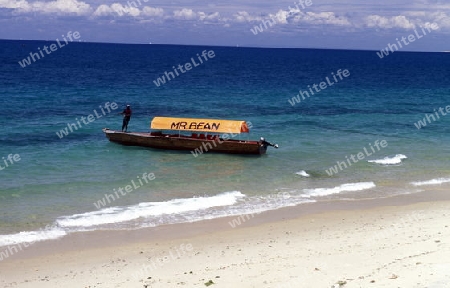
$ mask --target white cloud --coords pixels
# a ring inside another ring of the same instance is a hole
[[[415,28],[415,25],[404,16],[396,16],[392,18],[391,19],[394,25],[394,27],[398,27],[406,29],[410,29]]]
[[[351,20],[346,17],[340,16],[336,16],[334,12],[322,12],[318,13],[310,12],[303,12],[298,9],[292,9],[286,10],[279,10],[276,14],[271,14],[267,17],[262,18],[258,19],[247,14],[244,14],[236,15],[240,18],[236,17],[239,22],[245,21],[267,20],[271,19],[272,21],[276,21],[281,24],[287,24],[300,23],[310,25],[321,25],[328,24],[326,25],[347,26],[352,26]]]
[[[93,15],[96,16],[108,16],[112,14],[116,13],[110,6],[102,4],[94,11]]]
[[[440,32],[450,31],[450,19],[444,10],[434,9],[438,7],[446,7],[450,4],[441,4],[431,5],[428,0],[415,0],[409,5],[397,5],[395,11],[391,9],[381,9],[381,4],[358,3],[359,12],[353,12],[348,9],[355,0],[345,0],[346,5],[328,5],[316,3],[306,9],[292,8],[286,4],[282,10],[280,4],[270,3],[258,6],[244,0],[232,6],[218,5],[196,5],[184,8],[161,1],[158,7],[143,6],[150,0],[109,0],[104,4],[99,4],[92,6],[95,0],[52,0],[45,2],[47,0],[0,0],[0,8],[5,8],[13,10],[4,12],[13,15],[28,13],[33,13],[31,20],[42,15],[50,14],[86,16],[89,20],[105,17],[124,17],[123,21],[119,21],[117,25],[123,22],[136,23],[151,22],[160,24],[165,22],[169,24],[180,22],[184,25],[219,24],[225,28],[231,27],[242,30],[247,30],[248,26],[259,25],[260,21],[276,21],[281,26],[279,32],[299,31],[297,27],[303,27],[302,33],[310,28],[315,28],[322,25],[350,28],[345,31],[386,30],[406,29],[405,30],[417,29],[421,26],[428,27],[434,23],[438,24]],[[427,7],[427,9],[418,9],[418,7]],[[391,0],[395,2],[404,0]],[[186,21],[192,21],[187,24]]]
[[[326,25],[347,26],[351,26],[352,24],[350,20],[346,17],[340,16],[336,16],[334,12],[322,12],[318,13],[312,12],[308,12],[304,13],[300,11],[292,13],[292,10],[289,17],[294,22],[299,22],[311,25],[321,25],[328,24]]]
[[[404,14],[408,16],[410,18],[415,20],[410,20],[417,26],[415,27],[420,26],[427,28],[434,24],[439,26],[439,28],[450,28],[450,18],[445,12],[441,11],[435,12],[437,11],[406,11]]]
[[[216,22],[220,21],[220,16],[219,12],[215,12],[213,13],[207,14],[204,12],[198,12],[199,20],[209,22]]]
[[[279,10],[275,15],[271,15],[270,14],[271,18],[275,19],[278,23],[285,24],[289,23],[288,22],[288,18],[289,18],[293,15],[290,12],[282,10]]]
[[[163,17],[164,15],[164,10],[161,8],[155,8],[147,6],[145,6],[142,11],[142,14],[146,16],[157,17]]]
[[[352,25],[350,21],[347,17],[341,16],[336,16],[334,12],[323,12],[319,13],[307,12],[308,16],[315,14],[313,17],[318,23],[316,24],[327,24],[341,26],[348,26]]]
[[[214,22],[216,23],[220,21],[225,21],[229,20],[225,18],[223,20],[219,12],[212,12],[208,13],[200,11],[196,12],[191,9],[184,8],[180,10],[175,10],[173,11],[173,15],[171,18],[176,20],[198,20],[202,21],[206,23],[210,23]],[[169,16],[168,19],[170,19],[170,18]]]
[[[258,16],[251,16],[248,12],[244,11],[240,11],[233,15],[236,22],[244,22],[259,21],[263,19],[262,17]]]
[[[413,29],[417,26],[414,23],[404,16],[402,15],[390,17],[386,17],[377,15],[371,15],[366,18],[366,23],[367,27],[372,28],[390,29],[392,28]]]
[[[192,10],[192,9],[183,8],[182,10],[175,10],[173,13],[175,19],[184,20],[193,20],[197,18],[197,13]]]
[[[19,9],[28,9],[29,5],[27,1],[25,0],[0,0],[0,8]]]
[[[137,17],[141,16],[160,17],[164,17],[164,10],[161,8],[155,8],[147,6],[143,7],[142,10],[133,6],[127,5],[123,5],[119,3],[115,3],[109,6],[107,5],[101,5],[97,8],[93,14],[93,16],[101,17],[104,16],[122,16]]]
[[[135,18],[137,22],[143,20],[151,20],[158,17],[158,22],[167,21],[199,20],[205,23],[242,24],[267,20],[271,20],[289,27],[289,24],[301,24],[305,26],[328,25],[352,27],[359,29],[369,28],[384,29],[414,29],[420,26],[430,25],[435,22],[442,28],[450,28],[450,18],[441,10],[418,10],[414,8],[409,11],[403,11],[399,16],[371,14],[367,15],[353,14],[342,16],[342,11],[338,14],[331,11],[332,6],[327,6],[328,12],[317,10],[324,6],[310,6],[308,10],[288,7],[279,10],[275,13],[252,13],[234,8],[240,12],[220,14],[224,11],[212,11],[198,12],[190,8],[183,8],[172,10],[172,14],[166,13],[167,9],[145,6],[145,0],[137,0],[119,3],[108,4],[102,4],[93,9],[90,4],[82,1],[94,1],[92,0],[56,0],[47,2],[27,0],[0,0],[0,8],[6,8],[13,9],[14,13],[39,13],[44,14],[55,13],[59,15],[74,14],[81,16],[106,17],[111,16],[117,17],[124,16]],[[416,7],[425,5],[426,3],[416,3]],[[139,4],[130,5],[130,2]]]
[[[72,0],[59,0],[47,2],[36,1],[34,2],[29,2],[25,0],[0,0],[0,8],[13,8],[16,12],[21,13],[39,12],[44,14],[48,14],[53,13],[60,15],[69,14],[84,15],[88,15],[92,13],[92,9],[90,5],[82,1]]]
[[[129,16],[136,17],[140,15],[141,11],[137,8],[127,5],[127,6],[117,3],[115,3],[111,5],[112,10],[117,14],[115,15],[124,16]]]
[[[440,28],[450,28],[450,17],[444,12],[437,12],[432,14],[431,13],[430,21],[431,21],[438,24]]]

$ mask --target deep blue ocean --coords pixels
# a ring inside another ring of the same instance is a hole
[[[130,229],[264,211],[294,205],[302,210],[302,203],[334,199],[347,200],[383,197],[445,188],[450,179],[449,145],[450,139],[450,96],[450,54],[396,52],[382,59],[373,51],[352,51],[308,49],[272,49],[160,45],[129,45],[86,43],[70,43],[24,67],[18,63],[52,43],[44,41],[0,41],[0,102],[3,112],[0,140],[0,246],[60,237],[74,231],[105,229]],[[195,157],[190,153],[121,146],[107,141],[101,128],[120,129],[123,120],[119,114],[127,104],[131,105],[133,113],[129,126],[129,131],[148,131],[153,116],[163,116],[246,120],[252,123],[250,135],[242,135],[243,139],[258,139],[262,136],[279,145],[279,149],[268,148],[267,154],[259,157],[217,154],[205,154]],[[203,50],[213,51],[215,56],[159,86],[153,81],[177,67],[196,60]],[[154,179],[98,208],[99,200],[141,178],[144,173],[153,173]],[[100,115],[62,138],[57,135],[63,129],[95,112]],[[293,100],[300,91],[314,91],[299,103]],[[114,102],[119,107],[109,112],[103,108]],[[419,119],[425,124],[417,128]]]

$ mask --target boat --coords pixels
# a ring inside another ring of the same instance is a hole
[[[235,120],[203,119],[189,118],[154,117],[151,122],[151,132],[125,132],[104,128],[103,131],[108,139],[112,142],[129,146],[138,146],[169,150],[190,150],[192,154],[196,155],[208,152],[215,152],[235,154],[265,154],[268,146],[278,148],[278,145],[268,142],[262,137],[258,140],[246,140],[232,139],[242,133],[249,133],[250,122]]]

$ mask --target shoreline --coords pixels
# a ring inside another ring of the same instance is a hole
[[[44,251],[46,246],[52,247],[52,251],[60,247],[65,252],[68,248],[63,242],[69,240],[74,243],[80,243],[87,244],[87,246],[73,246],[73,249],[84,248],[93,248],[104,247],[96,244],[108,234],[113,238],[109,240],[108,245],[116,245],[118,246],[131,244],[143,241],[151,236],[153,240],[167,241],[189,237],[200,236],[204,234],[226,231],[240,228],[258,226],[264,224],[296,219],[310,215],[317,215],[331,213],[335,213],[342,211],[368,210],[392,206],[407,206],[425,202],[431,202],[450,201],[450,194],[443,189],[441,191],[435,190],[431,190],[409,194],[404,194],[380,198],[373,198],[353,200],[330,200],[308,203],[304,203],[294,206],[290,206],[272,210],[264,211],[260,213],[246,214],[202,220],[189,223],[187,222],[171,224],[164,224],[160,226],[134,229],[102,230],[79,232],[70,233],[60,238],[33,242],[29,247],[41,245]],[[229,223],[238,218],[244,219],[241,224],[234,227]],[[30,253],[26,256],[41,256],[40,251]],[[85,241],[86,238],[92,238],[91,244]],[[20,244],[28,249],[26,242]],[[7,246],[1,246],[0,250],[4,250]],[[17,253],[18,256],[24,253]]]
[[[203,284],[196,279],[201,286],[210,280],[218,283],[217,287],[276,287],[270,278],[259,284],[259,276],[247,283],[243,279],[254,275],[248,271],[236,278],[227,274],[237,272],[241,266],[256,265],[260,255],[268,254],[271,260],[261,267],[270,272],[269,266],[286,265],[278,253],[285,256],[289,265],[289,271],[298,268],[297,260],[309,266],[305,259],[313,261],[319,269],[299,274],[313,285],[318,285],[327,278],[327,286],[308,286],[313,287],[330,287],[329,279],[323,275],[317,279],[309,279],[313,272],[329,271],[330,276],[342,270],[334,267],[336,260],[327,259],[334,255],[342,257],[342,249],[329,251],[327,255],[311,255],[334,248],[348,235],[362,233],[355,243],[347,236],[348,246],[356,245],[356,249],[372,238],[366,251],[361,251],[367,261],[365,253],[378,257],[372,250],[381,245],[390,246],[398,234],[406,240],[414,239],[413,234],[427,227],[439,224],[439,232],[433,232],[438,239],[429,238],[430,242],[413,244],[425,244],[428,252],[439,246],[447,253],[439,256],[444,262],[438,264],[447,265],[450,272],[450,263],[443,255],[450,256],[450,241],[449,214],[444,213],[450,209],[450,194],[441,189],[419,193],[383,198],[353,201],[333,201],[310,203],[264,212],[250,218],[234,229],[228,224],[237,216],[187,223],[175,224],[132,230],[77,232],[56,240],[38,242],[11,257],[0,262],[0,283],[5,287],[48,287],[49,281],[54,281],[52,286],[80,287],[76,279],[81,276],[68,277],[68,271],[77,271],[82,275],[104,266],[105,270],[96,276],[101,284],[96,284],[85,278],[87,287],[138,287],[182,287],[180,284],[156,281],[154,276],[143,276],[150,273],[162,281],[173,278],[188,284],[189,271],[179,272],[190,268],[209,276],[211,266],[214,271],[225,272],[217,278],[205,279]],[[105,272],[118,267],[124,272],[111,280]],[[338,281],[347,281],[346,288],[363,280],[349,277]],[[366,262],[356,259],[358,269],[363,269]],[[293,273],[288,279],[279,279],[280,283],[296,279]],[[140,279],[131,279],[133,274],[142,271]],[[300,253],[302,257],[291,259],[289,254]],[[266,251],[266,249],[281,245],[280,250]],[[412,257],[426,258],[435,252],[421,255]],[[450,283],[450,276],[448,271],[443,277]],[[248,265],[242,265],[243,257],[249,261]],[[261,243],[267,244],[264,249],[258,250]],[[374,226],[375,221],[380,223],[378,228]],[[220,258],[220,264],[213,260]],[[245,282],[232,282],[238,279]],[[421,227],[426,222],[427,226]]]

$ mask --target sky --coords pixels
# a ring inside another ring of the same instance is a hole
[[[252,0],[166,0],[0,0],[0,39],[49,40],[61,40],[63,35],[76,31],[81,35],[79,41],[94,42],[162,44],[211,45],[216,46],[281,47],[343,49],[380,50],[412,34],[416,40],[403,42],[403,51],[450,51],[450,0],[379,0],[375,1],[353,0],[298,0],[294,1]]]

